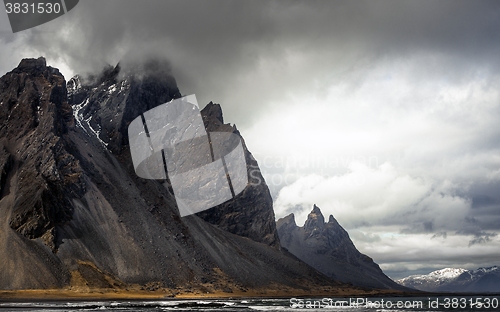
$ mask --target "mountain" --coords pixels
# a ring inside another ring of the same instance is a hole
[[[173,292],[245,291],[249,289],[287,289],[309,291],[326,287],[345,287],[339,283],[323,275],[280,248],[269,191],[264,183],[249,186],[233,200],[201,214],[180,218],[171,187],[164,187],[163,181],[141,179],[135,174],[128,145],[127,125],[141,113],[181,95],[174,79],[160,61],[146,64],[142,71],[126,72],[118,66],[107,68],[96,76],[71,78],[67,83],[59,71],[47,65],[44,58],[22,60],[18,67],[0,78],[0,290],[61,288],[86,290],[95,288],[124,289],[135,286],[150,289],[169,289]],[[221,106],[211,103],[202,112],[206,128],[239,133],[236,127],[223,123]],[[245,147],[250,179],[261,179],[257,163]]]
[[[248,237],[255,241],[262,242],[279,249],[280,246],[273,207],[273,201],[268,187],[261,173],[257,162],[247,148],[244,139],[241,138],[243,145],[247,166],[249,185],[239,194],[232,200],[210,209],[197,214],[205,220],[225,230],[238,235]],[[207,131],[214,132],[231,132],[240,135],[235,125],[224,124],[221,106],[210,102],[201,112]]]
[[[303,227],[297,226],[293,213],[277,221],[277,225],[281,246],[325,275],[340,281],[358,286],[393,289],[404,289],[385,275],[377,264],[369,257],[359,252],[352,242],[347,233],[331,214],[326,224],[323,215],[315,204]]]
[[[472,270],[449,268],[434,271],[426,275],[414,275],[398,280],[398,283],[407,287],[425,291],[448,292],[464,292],[473,293],[500,292],[500,267],[494,266],[487,268],[480,268],[476,270]]]
[[[75,118],[78,124],[89,132],[94,134],[109,151],[116,155],[129,155],[127,131],[129,123],[141,113],[159,105],[181,96],[174,79],[168,75],[168,65],[157,61],[147,61],[145,66],[148,75],[139,75],[129,72],[121,73],[120,66],[106,68],[98,77],[91,77],[89,82],[82,84],[82,78],[77,76],[68,81],[68,95],[69,103],[73,106]],[[249,186],[234,199],[206,211],[198,214],[203,219],[223,229],[238,235],[279,248],[280,246],[275,224],[275,219],[271,195],[255,159],[247,149],[243,137],[242,139],[249,175]],[[201,112],[206,129],[211,132],[230,132],[240,135],[235,125],[224,124],[221,106],[210,102]],[[131,163],[130,159],[125,160]]]

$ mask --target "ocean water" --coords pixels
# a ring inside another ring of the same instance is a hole
[[[471,296],[459,297],[453,296],[447,297],[395,297],[373,298],[305,298],[273,299],[229,299],[207,300],[170,300],[142,301],[55,301],[29,302],[0,302],[0,311],[55,311],[60,312],[89,311],[204,311],[306,311],[328,310],[333,311],[380,311],[405,312],[418,311],[500,311],[499,296]]]

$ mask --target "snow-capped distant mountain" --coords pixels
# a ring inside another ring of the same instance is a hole
[[[443,281],[444,282],[455,279],[456,278],[465,272],[467,272],[467,270],[461,268],[457,269],[453,268],[444,268],[446,269],[439,270],[432,272],[427,275],[439,281]]]
[[[496,266],[485,268],[480,268],[476,270],[468,270],[460,268],[447,268],[435,271],[432,272],[426,275],[413,275],[396,281],[401,285],[412,288],[425,291],[459,292],[500,292],[500,267]]]

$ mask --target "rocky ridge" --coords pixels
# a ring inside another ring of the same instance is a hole
[[[275,218],[273,207],[273,201],[268,187],[261,173],[257,162],[247,148],[244,139],[241,137],[246,159],[249,185],[245,188],[243,192],[237,195],[234,199],[206,211],[196,214],[208,222],[216,225],[225,230],[238,235],[248,237],[255,241],[261,242],[280,249],[278,234],[276,229]],[[210,102],[201,112],[207,130],[211,132],[231,132],[241,136],[235,125],[224,124],[222,110],[220,105]]]
[[[282,247],[327,276],[340,281],[358,286],[378,288],[397,289],[404,289],[383,273],[379,266],[369,257],[359,252],[352,242],[347,233],[331,214],[326,224],[320,209],[315,204],[303,227],[297,226],[293,213],[277,221],[277,227]]]
[[[97,137],[102,144],[112,153],[127,161],[129,156],[127,131],[129,123],[143,112],[181,96],[174,79],[166,74],[167,70],[162,70],[156,66],[146,64],[145,68],[154,68],[153,72],[146,75],[136,75],[129,73],[121,73],[120,65],[106,68],[98,77],[87,78],[88,82],[78,76],[72,78],[68,83],[68,93],[69,103],[73,106],[75,118],[79,126],[87,132]],[[242,139],[247,165],[249,184],[245,190],[234,199],[206,211],[198,214],[203,219],[225,230],[238,235],[279,248],[280,246],[275,224],[275,219],[271,195],[255,159],[246,147],[243,137]],[[225,124],[221,106],[211,102],[200,111],[207,131],[212,132],[231,132],[241,136],[235,125]]]
[[[8,218],[8,225],[25,238],[34,239],[40,238],[54,251],[58,250],[57,225],[70,220],[72,214],[71,205],[66,194],[77,197],[82,196],[85,191],[85,185],[81,178],[82,170],[77,159],[70,152],[73,144],[64,138],[72,124],[72,111],[66,99],[65,82],[58,70],[47,66],[43,58],[28,60],[23,60],[15,70],[3,77],[0,83],[0,118],[3,122],[0,126],[0,141],[1,199],[13,192],[17,195],[8,202],[12,208]]]
[[[47,66],[44,58],[23,60],[17,68],[0,78],[0,167],[1,171],[0,232],[0,289],[39,289],[72,287],[95,288],[122,288],[137,284],[148,289],[166,288],[174,291],[227,291],[263,288],[314,289],[318,287],[341,287],[339,283],[328,278],[279,248],[269,192],[265,186],[245,190],[242,196],[220,207],[229,217],[215,209],[198,216],[179,217],[172,190],[163,186],[161,181],[140,179],[135,174],[128,149],[127,126],[138,114],[181,95],[174,80],[164,69],[134,73],[122,73],[120,67],[110,67],[94,77],[75,77],[67,83],[57,69]],[[202,113],[208,128],[237,132],[236,128],[223,123],[220,107],[211,103]],[[247,150],[246,155],[250,166],[258,166]]]

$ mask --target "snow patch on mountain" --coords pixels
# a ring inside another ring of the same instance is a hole
[[[73,115],[79,127],[86,131],[85,127],[83,127],[82,123],[83,119],[83,115],[82,115],[81,111],[88,103],[88,99],[87,99],[82,102],[82,103],[74,105],[73,108]]]
[[[444,269],[435,271],[430,273],[429,275],[438,279],[452,279],[457,277],[467,271],[468,270],[466,270],[462,268],[455,269],[457,268],[446,268]]]
[[[91,124],[92,115],[89,115],[89,117],[85,119],[83,115],[82,110],[89,103],[89,99],[88,98],[83,101],[83,102],[79,104],[73,105],[73,115],[75,119],[78,126],[83,129],[86,133],[90,135],[89,130],[93,133],[95,137],[99,140],[102,145],[106,147],[109,144],[105,142],[100,138],[101,127],[102,126],[98,125],[99,129],[97,130],[94,129]]]

